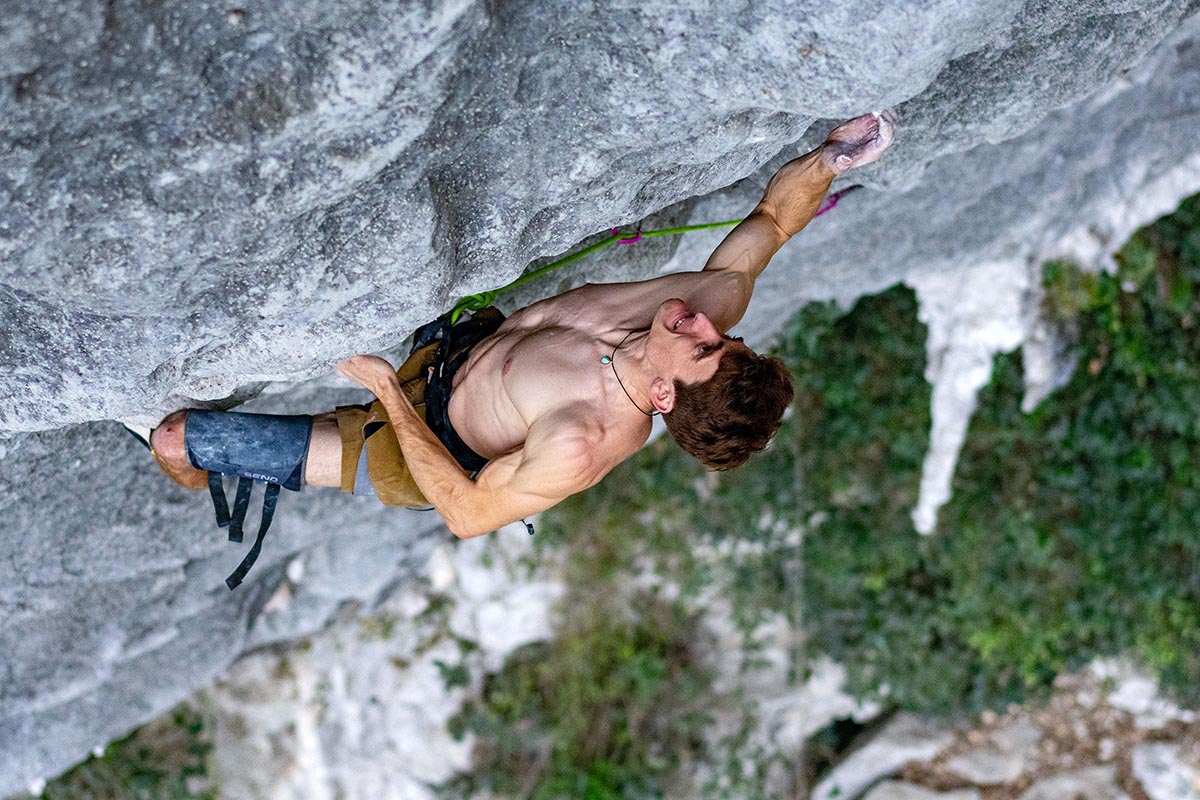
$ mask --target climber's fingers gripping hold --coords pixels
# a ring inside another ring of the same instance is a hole
[[[891,144],[894,138],[895,116],[890,110],[879,113],[866,114],[842,124],[830,132],[822,148],[822,156],[827,164],[835,173],[840,174],[850,169],[875,162]]]
[[[395,370],[387,360],[374,355],[355,355],[339,363],[336,368],[342,375],[371,391],[377,396],[381,395],[389,385],[397,385]]]

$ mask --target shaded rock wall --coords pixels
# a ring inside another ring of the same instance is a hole
[[[0,37],[0,435],[0,510],[10,522],[0,542],[0,793],[57,771],[207,682],[241,652],[315,630],[339,612],[372,605],[403,581],[443,532],[431,516],[390,511],[328,491],[286,496],[265,554],[246,585],[231,595],[219,581],[239,557],[211,525],[205,499],[169,486],[110,418],[154,419],[179,404],[257,395],[251,409],[312,412],[362,396],[329,376],[331,362],[355,351],[386,350],[460,294],[501,285],[535,258],[557,254],[593,233],[644,218],[712,220],[745,214],[773,166],[819,141],[835,119],[891,104],[904,121],[892,154],[854,179],[868,185],[782,252],[742,328],[760,342],[805,298],[856,295],[921,271],[946,271],[1007,255],[1044,256],[1106,216],[1115,198],[1134,196],[1200,149],[1200,48],[1193,0],[1148,0],[775,4],[664,3],[598,8],[564,2],[267,4],[36,3],[17,0]],[[718,236],[695,236],[672,255],[670,242],[620,249],[557,280],[645,277],[660,269],[699,267]]]

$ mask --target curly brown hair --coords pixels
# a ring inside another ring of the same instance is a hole
[[[791,377],[784,363],[777,358],[759,355],[744,347],[726,348],[713,376],[705,382],[687,384],[674,380],[675,401],[672,411],[662,415],[667,428],[681,448],[714,470],[728,470],[744,464],[753,453],[764,449],[781,424],[783,415],[794,394]]]

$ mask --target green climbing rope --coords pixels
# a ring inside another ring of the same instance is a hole
[[[694,231],[737,226],[743,219],[738,219],[638,232],[632,236],[615,232],[611,236],[527,273],[508,284],[493,290],[467,296],[458,301],[451,312],[451,323],[455,323],[463,312],[480,310],[493,304],[499,296],[613,244],[623,241],[631,243],[643,238],[681,234]]]
[[[464,297],[451,310],[451,324],[455,323],[464,311],[477,311],[492,305],[500,295],[615,243],[633,243],[645,238],[681,234],[695,231],[735,226],[744,220],[738,219],[646,231],[638,230],[632,238],[619,233],[617,228],[613,228],[609,237],[521,276],[512,282],[498,289]],[[814,219],[834,208],[845,195],[862,187],[853,185],[827,196],[815,214]]]

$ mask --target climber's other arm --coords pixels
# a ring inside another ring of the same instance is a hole
[[[339,365],[338,371],[374,392],[386,410],[407,465],[418,488],[441,515],[452,532],[461,538],[475,537],[554,506],[563,499],[598,482],[611,467],[597,458],[585,423],[567,418],[534,421],[522,449],[491,460],[474,481],[467,475],[404,396],[391,366],[385,360],[370,356],[355,356]]]

